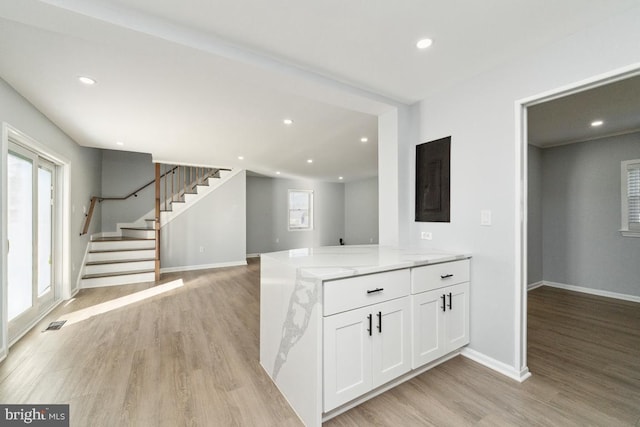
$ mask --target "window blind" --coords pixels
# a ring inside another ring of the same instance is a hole
[[[628,212],[629,229],[640,229],[640,164],[636,163],[628,166],[627,173],[627,190]]]

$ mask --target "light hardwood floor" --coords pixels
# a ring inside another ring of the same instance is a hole
[[[74,300],[58,308],[11,349],[9,357],[0,365],[0,403],[70,403],[72,426],[296,426],[301,424],[258,363],[259,353],[259,262],[253,259],[248,266],[198,272],[163,275],[162,284],[182,278],[184,286],[118,308],[104,307],[103,302],[119,303],[121,298],[153,287],[153,283],[81,291]],[[520,384],[460,356],[325,423],[330,426],[502,426],[629,426],[640,425],[640,305],[542,287],[529,293],[529,365],[534,377]],[[68,318],[75,322],[58,331],[40,332],[50,321]],[[84,319],[84,311],[102,308],[103,313]]]

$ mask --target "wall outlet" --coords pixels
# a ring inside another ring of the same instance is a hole
[[[374,239],[372,238],[369,239],[371,244],[372,243],[374,242]]]
[[[430,232],[421,232],[420,238],[423,240],[432,240],[432,233]]]
[[[200,246],[199,248],[199,252],[202,253],[206,252],[205,251],[205,250],[204,246]]]
[[[275,243],[279,243],[279,238],[276,238],[275,241]]]

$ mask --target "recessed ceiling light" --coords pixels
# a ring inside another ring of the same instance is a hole
[[[309,159],[308,158],[307,163],[313,163],[313,159]]]
[[[368,138],[367,137],[363,137],[359,140],[364,143],[368,142]]]
[[[592,127],[597,127],[603,125],[604,122],[601,120],[596,120],[595,122],[594,120],[591,124]]]
[[[420,40],[416,43],[416,47],[419,49],[425,49],[431,46],[433,42],[431,39],[426,38]]]
[[[286,118],[288,119],[284,119],[283,122],[285,125],[289,125],[293,124],[293,121],[294,120]]]
[[[341,176],[340,175],[338,179],[340,180],[343,180],[343,177]]]
[[[124,144],[122,141],[118,141],[117,140],[116,145],[121,146],[125,145]]]
[[[275,175],[279,175],[282,173],[279,171],[274,172],[277,174]]]
[[[83,76],[79,76],[78,79],[80,82],[86,85],[94,85],[96,82],[97,81],[89,77]]]
[[[240,160],[244,160],[244,157],[242,156],[238,156],[239,161]]]

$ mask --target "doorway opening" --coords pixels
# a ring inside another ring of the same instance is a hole
[[[517,209],[521,220],[517,236],[516,257],[519,261],[517,281],[520,285],[516,289],[520,312],[518,317],[520,325],[516,353],[519,357],[520,368],[527,369],[527,295],[529,280],[528,262],[529,258],[529,239],[534,236],[528,236],[530,202],[528,190],[529,184],[529,167],[530,161],[528,153],[529,132],[528,125],[529,108],[590,90],[635,77],[640,75],[640,67],[636,66],[617,70],[522,100],[516,102],[517,153],[520,160],[517,165],[519,183],[517,191]]]
[[[55,152],[5,123],[3,123],[1,180],[2,188],[1,211],[3,244],[2,259],[2,320],[0,356],[5,356],[9,347],[33,327],[64,298],[68,298],[70,293],[68,260],[69,256],[69,238],[68,234],[69,220],[69,161]]]

